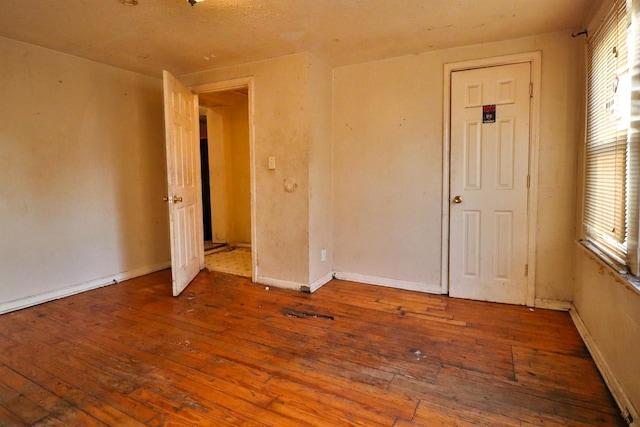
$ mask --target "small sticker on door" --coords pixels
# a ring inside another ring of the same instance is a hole
[[[483,105],[483,123],[495,123],[496,119],[496,106],[495,104],[493,105]]]

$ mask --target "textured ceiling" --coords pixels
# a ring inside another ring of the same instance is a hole
[[[207,0],[192,7],[184,0],[138,0],[138,6],[127,6],[116,0],[1,0],[0,5],[0,35],[149,75],[160,76],[162,68],[178,75],[224,66],[260,60],[303,51],[312,53],[332,66],[337,66],[455,46],[470,45],[562,30],[572,31],[582,29],[590,10],[602,0],[219,0]]]

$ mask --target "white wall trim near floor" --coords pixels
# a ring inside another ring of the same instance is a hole
[[[327,274],[310,284],[309,289],[310,287],[310,292],[314,292],[327,283],[332,280],[334,276],[334,272],[332,272],[327,273]]]
[[[632,427],[640,427],[639,417],[637,412],[612,371],[580,316],[575,306],[572,303],[569,312],[574,324],[586,345],[589,351],[606,384],[611,392],[620,410],[622,415],[627,421],[631,418],[634,421],[628,425]]]
[[[337,279],[362,283],[383,286],[401,289],[437,294],[441,294],[441,284],[429,284],[417,282],[406,281],[362,275],[354,273],[339,272],[335,272],[333,276]]]
[[[553,310],[560,311],[570,311],[572,303],[568,301],[555,300],[549,299],[543,299],[537,298],[535,300],[534,307],[537,308]]]
[[[2,303],[0,303],[0,314],[18,310],[87,291],[111,285],[171,267],[170,261],[144,267],[134,270],[100,278],[47,292]]]
[[[298,290],[302,290],[310,287],[306,284],[296,282],[270,278],[269,277],[257,276],[255,282],[259,284],[281,288],[285,289]]]

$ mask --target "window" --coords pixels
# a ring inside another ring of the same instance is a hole
[[[587,100],[587,119],[585,161],[584,228],[585,237],[614,264],[624,269],[628,264],[628,242],[629,150],[631,91],[631,79],[629,70],[627,42],[629,27],[625,0],[617,0],[613,8],[608,14],[595,35],[590,39],[588,47]]]

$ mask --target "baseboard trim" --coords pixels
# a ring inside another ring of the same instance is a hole
[[[119,282],[131,279],[171,267],[170,262],[164,262],[153,265],[144,267],[138,269],[100,278],[85,282],[27,297],[21,298],[6,302],[0,304],[0,314],[6,313],[26,308],[69,296],[95,289],[119,283]]]
[[[303,290],[308,288],[309,286],[305,284],[296,282],[277,279],[270,278],[262,276],[257,276],[255,282],[262,285],[273,286],[278,288],[294,290]]]
[[[640,423],[637,411],[627,396],[597,345],[580,316],[575,306],[572,303],[569,312],[574,323],[586,346],[603,378],[615,400],[620,410],[623,417],[626,421],[633,420],[629,425],[632,427],[640,427]]]
[[[334,273],[330,272],[328,273],[317,280],[310,284],[309,289],[310,287],[310,292],[312,293],[316,291],[324,285],[329,282],[333,279]]]
[[[255,282],[259,284],[285,289],[296,290],[305,292],[309,292],[313,293],[325,284],[333,279],[333,272],[329,272],[324,276],[319,279],[308,285],[301,283],[270,278],[261,276],[256,277]]]
[[[442,293],[440,285],[432,285],[424,283],[407,281],[369,276],[352,273],[342,272],[335,272],[333,277],[337,279],[375,285],[388,287],[407,290],[423,292],[435,294],[440,294]]]
[[[556,300],[546,299],[535,299],[534,307],[537,308],[553,310],[558,311],[569,311],[571,307],[571,302],[567,301]]]

